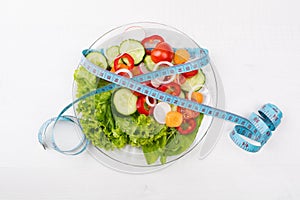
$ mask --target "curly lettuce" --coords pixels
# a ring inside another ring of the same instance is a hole
[[[103,93],[94,95],[83,100],[78,102],[76,110],[79,114],[80,122],[82,128],[87,137],[92,143],[94,145],[100,148],[103,148],[107,150],[111,150],[115,148],[122,148],[128,143],[128,139],[127,135],[115,126],[115,122],[113,118],[110,105],[112,93],[111,90]],[[76,81],[77,85],[76,97],[79,97],[100,87],[102,87],[108,84],[108,82],[99,79],[95,76],[87,71],[84,67],[80,66],[74,73],[74,80]]]
[[[191,133],[187,135],[180,135],[177,130],[158,123],[151,116],[135,113],[129,116],[122,116],[116,112],[114,107],[112,104],[113,91],[107,91],[87,98],[77,103],[76,110],[79,115],[80,123],[84,133],[94,146],[108,150],[112,150],[116,148],[122,148],[126,145],[134,146],[142,149],[148,164],[153,164],[160,158],[160,163],[166,163],[167,157],[177,155],[187,150],[194,140],[198,130],[197,128]],[[74,73],[74,79],[77,85],[76,96],[78,98],[98,88],[105,86],[109,83],[95,76],[87,71],[84,67],[80,66]],[[199,127],[203,116],[202,114],[196,119],[198,128]]]

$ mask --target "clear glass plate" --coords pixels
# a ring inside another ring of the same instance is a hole
[[[219,137],[222,125],[220,121],[216,122],[211,116],[203,116],[200,126],[189,146],[179,153],[174,155],[169,155],[162,161],[158,157],[155,162],[148,163],[145,157],[146,152],[143,152],[142,147],[138,147],[128,144],[121,148],[116,148],[113,139],[102,131],[98,131],[104,126],[97,127],[97,112],[99,112],[99,97],[93,96],[73,106],[76,117],[78,117],[83,131],[88,137],[94,137],[93,142],[88,148],[88,152],[98,161],[107,166],[119,171],[134,173],[142,173],[149,172],[169,166],[170,164],[188,154],[200,144],[205,146],[202,157],[210,151]],[[199,49],[200,47],[196,42],[180,31],[171,27],[165,25],[154,23],[143,23],[138,23],[130,24],[116,28],[105,34],[95,41],[89,48],[101,52],[105,55],[106,50],[112,46],[119,45],[123,41],[129,39],[134,39],[140,41],[152,35],[159,35],[174,48],[178,48]],[[224,97],[220,98],[219,93],[223,91],[221,86],[221,82],[218,78],[215,69],[211,63],[209,63],[201,69],[205,75],[206,79],[203,89],[205,93],[205,99],[204,103],[213,107],[223,107]],[[86,84],[90,86],[84,91],[78,91],[78,81],[74,80],[73,95],[74,100],[89,91],[99,88],[99,79],[95,78],[91,78],[79,69],[81,66],[77,70],[77,77],[90,79]],[[162,154],[164,147],[156,148],[152,153]],[[113,119],[118,120],[118,115],[112,108]],[[208,139],[210,141],[205,143],[204,138],[208,138],[208,134],[214,135]],[[167,140],[167,144],[171,142],[174,135]],[[130,143],[134,143],[132,138],[129,134],[129,138]],[[195,59],[199,58],[196,53],[195,57],[190,58]],[[109,102],[106,106],[113,106]],[[210,132],[214,126],[213,133]],[[159,133],[153,135],[154,138]],[[182,144],[182,140],[178,141]]]

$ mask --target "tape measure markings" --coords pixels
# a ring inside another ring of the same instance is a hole
[[[68,105],[60,112],[58,116],[50,119],[45,122],[40,128],[38,134],[38,140],[45,150],[46,148],[45,139],[48,126],[52,123],[54,123],[51,136],[51,144],[53,149],[61,153],[72,155],[76,155],[84,151],[87,146],[89,142],[84,134],[82,134],[82,143],[75,147],[69,150],[61,150],[58,146],[55,141],[54,132],[54,128],[58,121],[69,121],[74,123],[82,129],[79,122],[75,122],[75,121],[71,119],[71,116],[63,115],[68,109],[80,101],[94,95],[114,89],[120,87],[120,85],[114,84],[109,84],[109,85],[99,88],[84,95],[78,98]],[[197,69],[199,65],[202,67],[208,64],[209,60],[207,54],[208,56],[208,51],[206,50],[195,51],[193,52],[199,52],[200,58],[192,63],[187,63],[183,65],[178,65],[172,68],[173,69],[168,68],[164,68],[159,71],[152,72],[133,77],[132,80],[143,82],[157,78],[161,76],[165,76],[182,73],[184,71],[188,72]],[[112,76],[106,74],[107,70],[99,71],[92,66],[87,65],[86,69],[92,71],[92,73],[99,77],[100,76],[106,76],[107,79],[111,80]],[[97,51],[99,50],[83,50],[84,59],[88,53]],[[136,82],[132,82],[130,86],[132,89],[135,83]],[[113,80],[119,84],[120,79],[116,78],[118,79]],[[84,61],[79,63],[85,66]],[[122,80],[123,86],[127,83]],[[103,53],[103,50],[98,51]],[[190,52],[193,50],[189,48]],[[160,98],[161,101],[165,99]],[[140,90],[142,87],[137,88]]]
[[[202,104],[201,104],[166,93],[142,84],[140,83],[151,80],[159,77],[173,75],[191,71],[201,68],[209,63],[208,51],[204,49],[199,49],[193,52],[199,52],[200,58],[184,64],[162,69],[142,75],[136,76],[131,79],[110,72],[95,65],[86,59],[86,55],[94,50],[84,50],[82,59],[80,61],[80,65],[86,68],[91,73],[100,78],[113,83],[90,92],[77,99],[64,108],[56,118],[53,118],[45,122],[40,129],[38,137],[39,137],[39,142],[44,145],[43,137],[49,124],[54,121],[54,126],[56,125],[57,121],[62,120],[70,121],[76,124],[81,128],[79,122],[74,122],[71,116],[63,116],[63,113],[75,104],[80,101],[91,96],[120,87],[125,87],[156,99],[172,104],[199,112],[209,116],[216,117],[238,124],[234,128],[230,135],[231,139],[240,147],[245,150],[251,152],[257,152],[268,140],[272,135],[271,131],[275,130],[279,124],[282,117],[282,113],[274,104],[266,104],[258,111],[261,116],[254,113],[251,114],[249,120],[233,113],[228,112]],[[76,155],[84,151],[89,142],[83,133],[83,140],[82,144],[70,150],[64,151],[58,148],[55,142],[53,132],[52,137],[52,144],[55,150],[65,154]],[[260,143],[260,145],[255,145],[240,137],[243,136]]]
[[[156,99],[172,104],[183,107],[215,117],[225,119],[228,114],[228,120],[246,127],[250,131],[251,135],[250,134],[246,134],[243,136],[247,136],[256,141],[260,142],[262,145],[266,143],[269,138],[270,131],[266,132],[265,136],[265,128],[259,123],[255,121],[251,122],[249,120],[234,114],[214,108],[201,104],[196,103],[188,100],[177,97],[171,95],[150,87],[136,82],[131,79],[126,78],[102,69],[94,65],[83,57],[81,61],[81,65],[85,67],[89,71],[100,78],[114,83],[138,92]],[[185,72],[186,68],[182,68],[181,67],[176,71],[177,73],[181,73]],[[243,141],[244,145],[242,146],[247,149],[250,145],[247,141]],[[169,73],[171,74],[175,73],[175,71],[170,68],[166,68],[170,70]],[[191,65],[192,61],[189,65],[194,67],[198,65]],[[160,70],[156,73],[161,73],[162,71]],[[200,64],[199,69],[201,65],[201,61]]]

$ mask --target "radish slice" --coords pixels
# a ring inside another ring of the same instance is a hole
[[[161,124],[165,124],[166,122],[166,117],[167,113],[171,111],[171,107],[168,103],[162,102],[158,103],[154,108],[153,113],[154,118],[157,122]]]
[[[144,63],[141,63],[138,67],[140,71],[144,74],[151,72],[146,68],[146,67]]]
[[[162,77],[154,79],[154,80],[160,84],[167,84],[173,82],[176,77],[176,74],[174,74],[169,80],[165,81],[164,80],[165,77]],[[156,71],[157,70],[159,66],[164,65],[173,66],[173,64],[167,61],[162,61],[157,63],[156,63],[153,69],[153,71]]]
[[[117,74],[124,72],[122,73],[127,73],[131,79],[133,76],[133,74],[127,69],[120,69],[115,72]]]
[[[149,99],[150,97],[148,96],[146,96],[146,102],[148,106],[153,107],[156,105],[157,101],[156,99],[151,98],[153,101],[153,103],[151,103]]]

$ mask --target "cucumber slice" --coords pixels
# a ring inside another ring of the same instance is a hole
[[[105,57],[102,53],[98,52],[90,52],[86,57],[89,61],[98,66],[104,69],[106,69],[108,65]]]
[[[153,70],[155,66],[155,64],[152,60],[150,55],[146,55],[148,56],[145,56],[144,61],[144,63],[147,69],[151,71],[153,71]]]
[[[113,104],[116,109],[116,111],[123,115],[127,116],[132,114],[136,112],[137,108],[136,106],[137,100],[137,96],[134,95],[130,90],[125,88],[121,88],[114,93],[113,98]]]
[[[132,56],[134,60],[134,64],[136,65],[140,63],[143,59],[145,54],[145,50],[143,45],[138,41],[133,39],[127,39],[129,40],[124,40],[120,45],[120,53],[127,53],[131,56]],[[129,64],[127,60],[125,59],[122,60],[126,63],[124,64]]]
[[[204,74],[201,69],[199,69],[198,74],[197,74],[194,76],[190,78],[187,78],[185,82],[181,85],[181,89],[187,92],[189,92],[190,90],[199,91],[197,90],[201,89],[201,84],[202,86],[205,82],[205,78],[206,79]],[[198,87],[196,86],[199,85]],[[198,88],[195,88],[196,87]]]
[[[108,61],[109,66],[111,66],[112,67],[114,63],[115,58],[120,54],[119,47],[120,46],[112,46],[108,48],[105,53]]]

